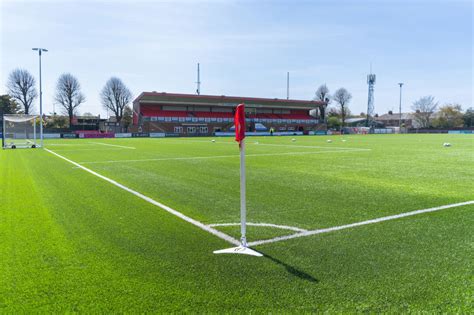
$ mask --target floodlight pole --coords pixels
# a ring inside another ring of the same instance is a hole
[[[402,108],[401,110],[402,104],[402,87],[404,83],[398,83],[399,87],[400,85],[400,90],[399,107],[399,113],[400,117],[399,118],[399,128],[401,128],[402,114]],[[400,131],[401,133],[401,130]]]
[[[40,146],[43,147],[43,120],[42,101],[42,80],[41,61],[42,51],[46,52],[49,50],[42,48],[32,48],[32,50],[37,51],[38,51],[39,57],[39,77],[40,97]]]
[[[196,91],[197,95],[200,95],[200,88],[201,84],[200,77],[200,65],[198,62],[197,67],[197,89]]]

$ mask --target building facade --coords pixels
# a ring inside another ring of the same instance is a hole
[[[400,123],[400,114],[398,113],[393,113],[389,112],[389,113],[381,115],[380,116],[375,118],[375,121],[381,124],[382,124],[386,127],[398,127]],[[418,126],[416,122],[412,113],[402,113],[401,116],[401,125],[407,128],[417,128]]]
[[[325,125],[319,123],[318,117],[314,117],[308,114],[319,106],[326,106],[323,102],[313,101],[278,99],[245,97],[181,94],[158,92],[143,92],[133,101],[133,132],[161,132],[170,135],[185,136],[211,135],[217,132],[227,132],[233,130],[233,119],[236,106],[241,103],[246,104],[246,113],[247,131],[264,131],[272,129],[276,131],[297,131],[306,132],[326,129]]]

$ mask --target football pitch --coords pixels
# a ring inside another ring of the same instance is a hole
[[[201,312],[421,312],[472,313],[474,309],[474,137],[470,135],[403,135],[315,136],[293,137],[246,137],[248,242],[265,257],[238,255],[215,255],[212,251],[231,247],[239,238],[239,145],[231,138],[199,138],[69,139],[45,140],[45,149],[4,150],[0,152],[1,187],[0,222],[0,312],[165,312],[178,311]],[[447,141],[452,147],[442,147]]]

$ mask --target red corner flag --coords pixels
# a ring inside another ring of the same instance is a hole
[[[239,146],[241,142],[245,137],[245,115],[244,104],[239,104],[236,109],[234,120],[235,128],[235,135],[236,133],[235,140],[240,143],[239,144]]]
[[[239,142],[240,152],[240,193],[241,233],[241,238],[240,245],[237,247],[214,251],[215,254],[229,253],[238,254],[243,254],[262,257],[262,254],[248,247],[248,244],[246,238],[246,227],[247,223],[246,218],[246,194],[245,159],[245,115],[244,104],[239,104],[236,109],[234,118],[235,130],[236,135],[235,140]]]

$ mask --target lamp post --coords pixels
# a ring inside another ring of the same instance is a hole
[[[38,51],[39,57],[39,76],[40,96],[40,146],[43,147],[43,120],[42,101],[42,85],[41,66],[41,58],[42,52],[46,52],[49,50],[42,48],[32,48],[32,50],[37,51]]]
[[[401,128],[402,114],[401,106],[402,106],[401,100],[402,98],[402,87],[404,83],[398,83],[398,84],[400,87],[400,93],[399,110],[399,116],[400,114],[399,121],[399,128]],[[401,133],[401,130],[400,131]]]

